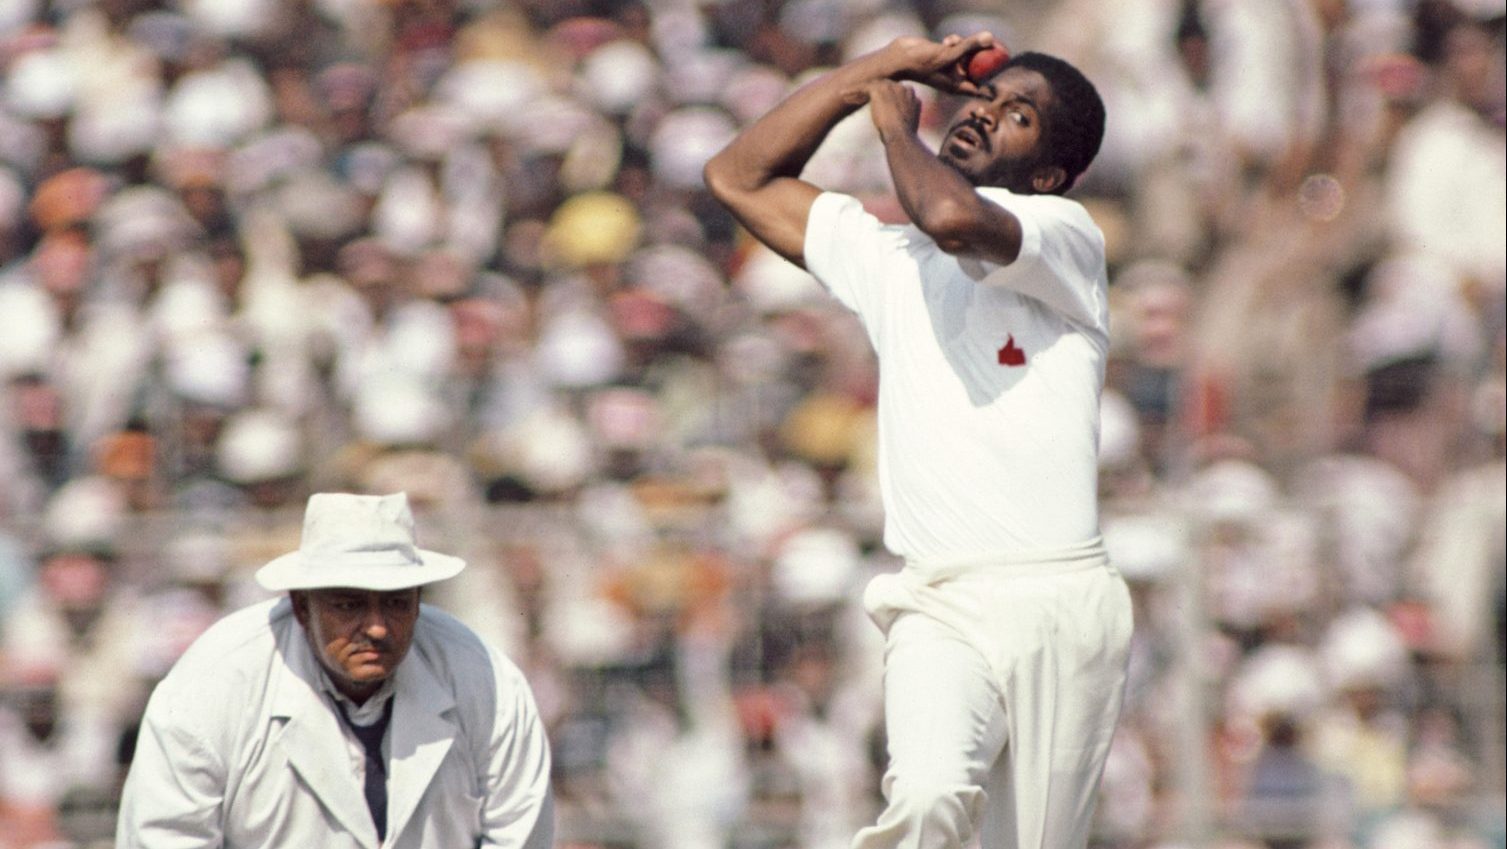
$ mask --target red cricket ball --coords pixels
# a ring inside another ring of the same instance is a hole
[[[969,58],[965,69],[968,79],[975,83],[982,83],[991,78],[1001,70],[1010,57],[1008,50],[996,44],[977,51]]]

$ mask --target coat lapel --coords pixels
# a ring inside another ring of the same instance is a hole
[[[279,643],[286,661],[280,673],[271,716],[287,718],[281,740],[289,762],[313,794],[363,847],[376,849],[378,843],[375,825],[351,768],[349,751],[341,728],[333,710],[317,692],[318,669],[297,624]]]
[[[454,701],[449,688],[437,678],[419,649],[416,642],[395,675],[394,714],[389,731],[390,741],[388,837],[400,837],[441,764],[452,745],[458,729],[452,717]]]

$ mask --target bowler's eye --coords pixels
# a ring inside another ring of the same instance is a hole
[[[394,611],[405,612],[411,609],[413,605],[413,601],[407,597],[396,597],[388,599],[386,603],[388,608]]]
[[[1010,119],[1018,125],[1022,127],[1029,127],[1031,124],[1030,116],[1020,110],[1012,110],[1009,114]]]

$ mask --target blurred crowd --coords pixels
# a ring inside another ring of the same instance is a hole
[[[1096,842],[1101,849],[1503,849],[1505,241],[1504,6],[1501,0],[577,0],[3,0],[0,4],[0,847],[110,847],[114,800],[149,688],[196,635],[226,611],[262,597],[249,573],[297,544],[303,501],[313,491],[410,492],[424,545],[468,557],[472,568],[428,595],[498,642],[526,669],[552,731],[562,847],[581,849],[839,849],[874,809],[883,762],[879,637],[857,605],[866,578],[898,565],[883,549],[874,464],[875,367],[863,332],[807,275],[750,241],[702,189],[700,167],[730,136],[810,75],[904,35],[990,30],[1009,46],[1068,57],[1097,81],[1110,112],[1104,150],[1075,193],[1106,232],[1114,331],[1102,421],[1102,526],[1114,561],[1132,584],[1139,622],[1124,720],[1104,779]],[[868,120],[842,124],[811,165],[813,181],[858,195],[881,219],[902,219]],[[936,139],[954,103],[927,92],[922,131]]]

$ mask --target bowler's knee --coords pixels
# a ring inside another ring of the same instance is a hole
[[[964,784],[911,780],[894,782],[891,786],[884,818],[896,823],[904,822],[913,833],[943,836],[960,840],[972,834],[982,808],[985,795],[980,787]]]

